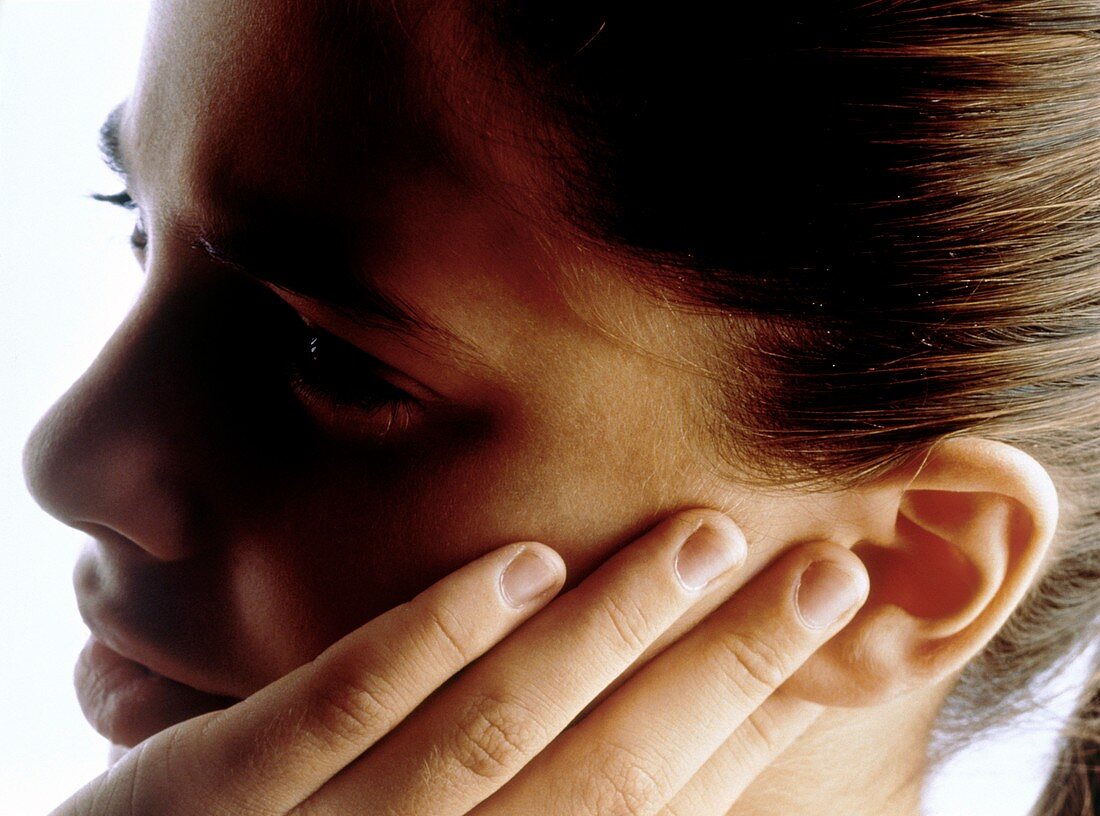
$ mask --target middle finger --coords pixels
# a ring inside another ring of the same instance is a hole
[[[730,519],[715,511],[691,511],[675,515],[618,553],[570,593],[562,596],[427,702],[402,725],[303,804],[300,812],[319,815],[355,812],[376,792],[384,792],[391,816],[447,816],[464,813],[497,790],[571,722],[591,700],[620,676],[657,638],[709,592],[725,582],[746,557],[745,539]]]
[[[730,736],[760,711],[789,676],[849,620],[867,596],[867,574],[860,560],[845,548],[825,541],[789,549],[724,605],[630,679],[582,722],[558,739],[497,794],[476,811],[479,816],[535,812],[549,816],[572,816],[578,813],[655,815],[724,744],[731,755],[724,764],[719,796],[742,789],[761,768],[776,757],[790,736],[788,725],[799,726],[802,706],[790,699],[781,715],[757,718],[748,732],[730,742]]]

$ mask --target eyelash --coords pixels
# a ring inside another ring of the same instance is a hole
[[[139,207],[127,190],[113,194],[93,194],[92,198],[97,201],[109,203],[135,213],[136,220],[135,225],[130,237],[131,248],[136,252],[142,252],[147,248],[148,238]]]
[[[416,398],[377,375],[380,364],[363,351],[295,313],[295,333],[289,353],[288,380],[297,398],[312,412],[331,418],[337,422],[361,425],[366,417],[378,416],[384,421],[378,437],[409,425],[414,410],[419,404]],[[109,203],[135,213],[136,221],[130,240],[131,248],[139,254],[146,249],[148,242],[139,207],[126,190],[113,194],[92,194],[94,200]]]

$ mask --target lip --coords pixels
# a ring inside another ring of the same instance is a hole
[[[74,681],[80,706],[89,723],[101,734],[115,744],[129,747],[179,722],[236,704],[240,699],[205,692],[164,676],[114,650],[92,635],[81,652],[74,671]]]
[[[193,620],[183,621],[179,604],[171,603],[175,596],[162,592],[165,576],[151,569],[138,547],[109,529],[94,527],[74,567],[73,578],[78,610],[91,635],[76,661],[73,674],[77,700],[90,725],[117,746],[131,747],[154,734],[184,720],[233,705],[252,691],[227,684],[229,678],[211,670],[208,644],[199,663],[173,648],[165,648],[168,634],[203,625]]]

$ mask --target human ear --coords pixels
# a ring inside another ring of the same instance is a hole
[[[936,444],[916,473],[893,474],[865,491],[854,491],[852,503],[861,502],[861,523],[867,535],[850,543],[868,568],[871,590],[867,603],[853,621],[810,660],[788,684],[790,692],[823,705],[860,706],[882,703],[919,688],[933,685],[956,673],[991,640],[1034,582],[1054,535],[1058,512],[1057,494],[1048,473],[1036,460],[1014,446],[986,439],[952,438]],[[882,530],[893,530],[885,539]]]

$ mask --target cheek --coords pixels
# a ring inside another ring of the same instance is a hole
[[[333,445],[317,452],[311,462],[246,521],[236,535],[230,568],[241,652],[262,675],[273,678],[308,660],[342,635],[410,597],[473,558],[512,541],[539,540],[556,548],[565,557],[572,583],[665,513],[668,489],[656,475],[661,463],[639,461],[643,449],[655,450],[654,445],[625,444],[638,436],[634,428],[618,429],[605,413],[603,421],[567,422],[561,411],[537,413],[538,424],[518,418],[466,423],[459,432],[454,424],[383,449],[353,449]],[[649,480],[635,478],[635,468],[649,474]]]

